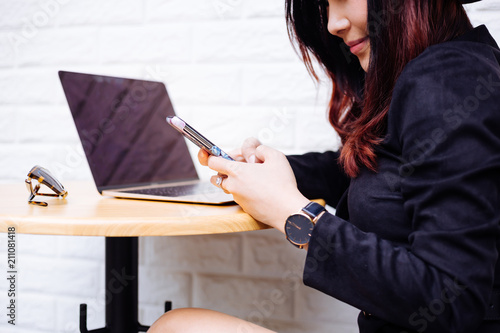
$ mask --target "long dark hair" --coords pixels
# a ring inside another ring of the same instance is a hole
[[[341,38],[331,35],[328,31],[327,0],[286,0],[286,19],[290,38],[296,45],[308,70],[314,78],[318,80],[318,76],[313,67],[313,59],[317,61],[332,81],[332,92],[329,107],[329,120],[341,138],[342,146],[340,161],[349,176],[356,177],[362,165],[376,172],[377,168],[375,146],[382,143],[386,128],[386,118],[395,84],[405,65],[425,50],[428,46],[450,40],[472,29],[470,22],[460,0],[368,0],[368,24],[367,29],[371,46],[369,67],[366,74],[362,68],[357,57],[351,54]]]

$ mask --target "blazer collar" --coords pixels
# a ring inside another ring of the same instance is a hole
[[[491,35],[489,31],[485,25],[480,25],[475,28],[460,36],[453,39],[455,41],[466,41],[483,43],[491,46],[497,49],[499,48],[497,43]]]

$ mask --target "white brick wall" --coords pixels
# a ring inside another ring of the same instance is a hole
[[[22,0],[2,0],[0,7],[0,182],[22,182],[28,170],[36,163],[45,166],[63,180],[92,180],[57,77],[57,70],[82,71],[129,77],[150,78],[166,82],[178,114],[188,119],[198,119],[200,130],[229,151],[249,136],[256,136],[266,143],[288,153],[336,148],[339,141],[325,121],[327,88],[321,86],[317,89],[292,49],[287,38],[283,15],[283,0]],[[304,253],[291,247],[277,231],[268,230],[241,234],[187,237],[146,237],[140,239],[140,321],[148,326],[161,314],[164,300],[172,300],[175,307],[193,306],[210,308],[256,321],[281,332],[356,332],[356,310],[302,285],[301,278]],[[100,237],[75,237],[19,235],[18,327],[7,326],[5,318],[0,321],[0,332],[78,332],[79,303],[88,303],[90,329],[104,326],[104,240]],[[500,0],[486,0],[468,7],[474,25],[485,23],[496,38],[500,42]],[[5,258],[6,237],[0,234],[0,258]],[[6,297],[6,280],[0,279],[0,301]],[[198,166],[201,177],[208,178],[211,172]],[[52,126],[57,126],[61,132],[45,135]],[[0,269],[5,271],[5,260],[1,259]],[[189,145],[194,157],[197,150]]]

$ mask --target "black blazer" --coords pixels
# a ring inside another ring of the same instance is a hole
[[[316,153],[288,157],[297,179],[299,190],[308,198],[323,198],[336,209],[336,215],[326,214],[318,221],[312,235],[304,270],[304,283],[362,310],[358,319],[361,332],[460,332],[475,333],[500,332],[499,298],[492,295],[500,288],[500,267],[498,260],[500,241],[500,51],[486,28],[482,25],[457,39],[430,47],[406,66],[396,84],[387,120],[387,134],[383,143],[377,149],[378,169],[376,173],[363,169],[358,177],[349,180],[338,167],[336,152]]]

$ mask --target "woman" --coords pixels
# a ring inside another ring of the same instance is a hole
[[[360,332],[456,332],[479,333],[500,332],[500,268],[498,264],[500,207],[500,50],[484,25],[473,29],[459,0],[302,0],[286,0],[287,19],[292,37],[296,39],[306,65],[314,76],[311,58],[317,59],[333,82],[330,112],[331,123],[340,135],[343,143],[340,152],[313,153],[287,157],[253,139],[246,140],[233,162],[199,153],[200,162],[219,173],[211,181],[233,195],[237,203],[255,218],[283,232],[293,244],[308,250],[303,283],[363,310],[358,319]],[[166,313],[150,330],[155,332],[270,332],[265,329],[232,317],[206,310],[185,309]],[[336,209],[336,216],[308,204],[312,198],[323,198]],[[301,236],[297,223],[313,230]],[[301,220],[296,213],[306,214]]]

